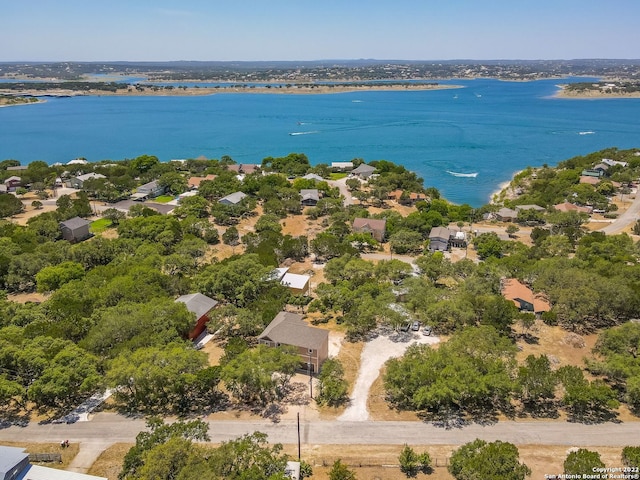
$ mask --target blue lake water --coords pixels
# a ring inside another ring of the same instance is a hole
[[[65,163],[80,156],[93,161],[132,158],[141,154],[153,154],[162,159],[230,156],[241,163],[260,163],[266,156],[282,156],[292,152],[304,152],[313,164],[362,158],[366,161],[385,159],[404,165],[424,178],[426,186],[436,186],[450,201],[478,206],[487,202],[492,192],[515,172],[527,166],[551,165],[570,157],[609,147],[627,148],[640,147],[640,99],[582,100],[551,98],[560,81],[508,82],[493,80],[445,81],[465,87],[456,90],[367,92],[303,95],[232,93],[193,97],[81,97],[54,99],[35,105],[0,108],[0,159],[16,158],[24,164],[36,160]],[[449,172],[477,173],[476,178],[452,176]]]

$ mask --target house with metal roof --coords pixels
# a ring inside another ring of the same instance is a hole
[[[73,472],[36,465],[31,465],[29,455],[23,448],[0,446],[0,480],[107,480],[107,478]]]
[[[182,295],[174,301],[184,303],[188,311],[195,314],[196,320],[195,326],[193,328],[189,333],[188,337],[192,340],[196,339],[201,335],[210,319],[209,316],[210,311],[219,303],[217,301],[207,296],[200,293],[192,293],[194,294]]]
[[[241,192],[235,192],[233,193],[228,195],[220,199],[218,202],[225,205],[237,205],[248,196],[245,193]]]
[[[258,337],[258,343],[273,347],[278,347],[284,345],[296,347],[301,361],[301,369],[308,370],[314,373],[319,371],[323,362],[328,358],[328,347],[329,331],[327,330],[308,326],[301,315],[283,311],[278,314]]]

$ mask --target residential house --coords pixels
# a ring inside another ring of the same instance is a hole
[[[10,166],[5,169],[8,171],[23,171],[28,169],[28,165],[20,165],[18,166]]]
[[[368,179],[375,171],[375,167],[369,165],[362,163],[364,164],[361,164],[356,168],[351,171],[352,174],[355,175],[364,180]]]
[[[207,296],[200,293],[192,293],[194,294],[183,295],[177,298],[174,302],[180,302],[186,305],[187,310],[195,314],[196,318],[196,323],[192,330],[189,333],[188,338],[194,340],[198,338],[206,328],[206,324],[210,321],[209,313],[218,303],[217,301]]]
[[[99,173],[91,172],[89,173],[72,177],[67,180],[67,185],[69,188],[80,189],[84,188],[84,182],[88,180],[95,179],[103,179],[107,177]]]
[[[607,175],[609,167],[609,165],[604,163],[600,163],[596,165],[595,165],[592,170],[596,171],[601,172],[602,177],[603,176]]]
[[[623,161],[617,161],[610,159],[602,159],[602,163],[611,166],[619,165],[623,167],[627,167],[628,165],[628,163]]]
[[[591,169],[586,169],[581,172],[581,176],[599,177],[603,176],[603,171],[599,170]]]
[[[387,199],[390,200],[399,201],[403,194],[403,190],[399,189],[398,189],[388,193]]]
[[[449,245],[452,247],[461,248],[467,248],[467,238],[465,232],[461,231],[450,231]]]
[[[563,212],[574,211],[590,214],[592,213],[592,207],[586,207],[578,206],[574,204],[568,202],[564,202],[553,206],[555,210]]]
[[[132,199],[137,200],[143,200],[151,198],[155,198],[162,195],[166,192],[166,187],[159,185],[158,180],[153,181],[140,186],[136,188],[136,193],[131,196]]]
[[[501,292],[504,298],[513,302],[520,311],[532,312],[539,316],[544,312],[551,310],[551,306],[545,296],[541,294],[534,294],[531,289],[514,278],[509,279],[505,279],[501,281]]]
[[[66,165],[85,165],[89,162],[86,159],[78,158],[68,161]]]
[[[293,294],[297,294],[308,295],[310,292],[310,281],[311,277],[308,275],[289,273],[287,267],[280,268],[276,268],[271,277],[273,279],[279,280],[280,284],[289,288]]]
[[[318,189],[301,189],[300,193],[301,199],[301,204],[304,206],[316,206],[320,198],[320,195]]]
[[[233,193],[228,195],[217,201],[220,203],[226,205],[232,205],[232,206],[240,204],[247,196],[245,193],[241,192],[235,192]]]
[[[324,178],[314,173],[310,173],[305,175],[301,178],[308,180],[314,180],[317,182],[325,181],[324,180]]]
[[[496,217],[499,221],[506,222],[511,222],[515,220],[517,218],[518,212],[514,210],[509,208],[503,207],[496,212]]]
[[[538,205],[532,204],[528,204],[524,205],[519,205],[515,207],[516,212],[518,212],[522,210],[534,210],[538,212],[544,212],[545,208]]]
[[[6,179],[3,182],[8,192],[14,192],[18,189],[17,188],[21,186],[21,177],[15,176],[11,176]]]
[[[353,162],[331,162],[330,166],[332,170],[347,171],[351,171],[354,167]]]
[[[84,240],[92,236],[89,230],[90,222],[79,217],[74,217],[59,224],[63,239],[64,239],[72,243],[76,243]]]
[[[438,226],[440,227],[433,227],[429,234],[429,251],[434,252],[439,251],[444,252],[450,250],[450,239],[453,233],[446,227]]]
[[[15,447],[0,446],[0,480],[107,480],[107,477],[100,477],[64,470],[51,468],[38,465],[32,465],[30,462],[30,455],[25,452],[23,448]]]
[[[413,205],[414,204],[419,201],[422,201],[427,199],[426,195],[422,193],[411,192],[409,195],[409,203]]]
[[[259,170],[261,166],[257,164],[230,164],[232,165],[227,165],[227,169],[235,172],[240,175],[244,175],[251,174]]]
[[[8,193],[8,189],[6,185],[2,184],[0,184],[0,194],[4,194]]]
[[[353,232],[358,233],[368,233],[379,242],[384,242],[386,231],[386,219],[357,218],[355,218],[352,225]]]
[[[213,174],[209,174],[208,176],[202,177],[193,176],[188,179],[188,185],[190,189],[198,189],[202,181],[209,181],[213,180],[218,177],[217,176]]]
[[[308,326],[301,315],[283,311],[278,314],[258,337],[258,343],[273,347],[278,347],[284,345],[296,347],[301,363],[301,369],[315,373],[319,371],[323,362],[328,358],[328,347],[329,331],[327,330]]]
[[[595,185],[593,186],[598,185],[601,181],[600,177],[581,175],[579,178],[579,183],[584,184]]]

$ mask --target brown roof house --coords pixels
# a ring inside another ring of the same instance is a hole
[[[64,239],[72,243],[76,243],[86,239],[92,236],[89,230],[90,222],[79,217],[74,217],[59,224],[63,239]]]
[[[202,181],[209,181],[213,180],[218,177],[217,176],[213,174],[209,174],[208,176],[202,177],[194,176],[189,178],[188,181],[188,185],[190,189],[198,189]]]
[[[301,361],[301,368],[306,370],[310,368],[311,372],[318,372],[322,364],[328,357],[328,340],[329,334],[328,330],[308,326],[301,315],[284,311],[279,313],[258,337],[258,343],[274,347],[284,345],[296,347]]]
[[[386,219],[357,218],[355,218],[352,225],[352,228],[355,233],[368,233],[372,235],[374,239],[380,242],[384,242],[386,227]]]
[[[196,323],[193,329],[189,333],[188,338],[192,340],[197,339],[203,332],[209,320],[209,313],[218,303],[217,301],[207,296],[200,293],[193,293],[195,294],[183,295],[177,298],[174,302],[180,302],[186,305],[187,310],[195,314],[196,318]]]
[[[551,311],[551,306],[545,296],[541,294],[536,294],[527,286],[523,284],[516,279],[504,279],[501,283],[501,292],[504,298],[511,301],[522,311],[533,312],[538,316],[547,311]]]

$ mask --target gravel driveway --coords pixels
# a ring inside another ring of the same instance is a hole
[[[438,337],[424,336],[419,332],[401,333],[403,334],[393,333],[389,335],[380,335],[366,343],[361,355],[360,370],[350,400],[350,405],[338,419],[338,421],[369,421],[369,413],[367,407],[367,402],[370,388],[379,375],[382,367],[388,359],[402,356],[408,347],[414,343],[429,344],[439,343]]]

